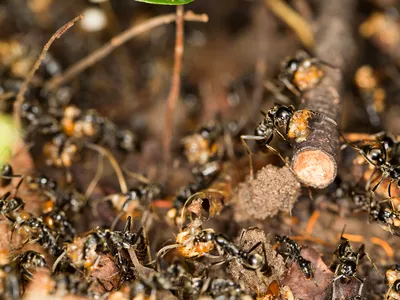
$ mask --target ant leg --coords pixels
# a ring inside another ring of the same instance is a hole
[[[19,177],[21,178],[18,183],[15,190],[14,196],[15,198],[21,185],[24,179],[24,175],[15,175],[15,177]]]
[[[115,172],[117,176],[120,186],[122,193],[126,194],[128,191],[127,185],[121,169],[116,159],[111,152],[107,149],[98,145],[97,145],[90,143],[86,143],[85,146],[90,149],[97,152],[102,154],[107,157]]]
[[[263,245],[263,243],[261,242],[259,242],[257,243],[250,248],[247,252],[249,254],[252,252],[261,245]]]
[[[67,253],[65,250],[54,262],[52,268],[52,273],[54,274],[58,265],[61,261],[67,254]]]
[[[89,198],[93,192],[101,177],[103,172],[104,166],[104,155],[100,153],[99,152],[98,165],[97,170],[95,175],[87,188],[84,196],[87,202]]]
[[[370,191],[370,187],[371,183],[375,181],[377,179],[374,179],[374,176],[377,170],[375,167],[369,178],[366,184],[365,189],[366,191]]]
[[[285,104],[292,104],[292,102],[289,97],[288,97],[283,94],[282,95],[283,86],[279,87],[275,84],[272,82],[268,80],[265,80],[264,83],[264,88],[268,90],[277,100]]]
[[[253,161],[252,158],[253,154],[250,149],[247,143],[246,144],[246,140],[263,140],[264,138],[260,136],[246,135],[241,135],[241,141],[249,157],[250,173],[250,179],[254,179]]]
[[[269,145],[265,145],[267,149],[274,153],[275,155],[279,156],[279,157],[289,169],[290,170],[292,171],[290,172],[293,172],[290,166],[286,160],[276,149]]]
[[[131,177],[142,183],[146,184],[150,184],[151,183],[149,179],[148,179],[144,176],[140,174],[129,170],[125,167],[123,167],[124,174],[125,173],[130,177]]]
[[[124,234],[126,232],[130,232],[131,230],[132,220],[131,216],[128,216],[126,223],[123,230]]]
[[[371,264],[377,271],[380,275],[384,276],[384,275],[378,268],[370,256],[369,253],[365,252],[365,255],[370,262]]]
[[[315,58],[311,58],[308,60],[312,63],[316,63],[324,65],[329,67],[330,68],[339,70],[340,68],[327,62],[322,60],[318,58],[313,57]]]
[[[125,211],[121,211],[115,218],[112,223],[110,229],[112,231],[113,231],[118,223],[118,222],[121,218],[126,212]]]
[[[291,92],[298,97],[302,96],[301,95],[301,92],[286,78],[280,78],[280,79]]]

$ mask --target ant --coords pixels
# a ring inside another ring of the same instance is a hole
[[[221,115],[218,115],[216,120],[200,127],[196,132],[182,139],[185,155],[190,163],[194,164],[203,165],[210,161],[221,160],[225,154],[225,150],[228,156],[232,158],[235,156],[233,146],[232,137],[237,135],[243,127],[243,122],[234,121],[223,123],[221,119]]]
[[[381,118],[380,114],[384,111],[385,107],[386,92],[382,87],[378,72],[368,65],[364,65],[357,69],[354,78],[355,84],[364,103],[366,112],[367,113],[370,124],[376,128],[381,127]]]
[[[0,299],[21,299],[20,294],[20,284],[19,286],[20,278],[20,274],[17,268],[15,268],[15,265],[8,263],[0,265],[0,282],[1,286],[0,291]]]
[[[25,205],[24,201],[20,198],[18,197],[14,197],[10,198],[8,197],[12,194],[9,191],[0,198],[0,213],[4,216],[6,216],[20,209],[20,208],[23,209]]]
[[[134,189],[130,189],[127,193],[122,193],[112,194],[105,197],[100,201],[110,201],[115,210],[119,213],[111,226],[111,230],[115,227],[119,219],[125,214],[130,214],[136,211],[141,208],[145,210],[151,207],[151,201],[162,198],[163,191],[160,185],[148,183],[149,184],[143,184]]]
[[[266,252],[264,244],[261,241],[252,246],[249,250],[245,251],[241,249],[229,240],[222,234],[218,234],[209,230],[202,231],[194,238],[195,242],[201,242],[205,243],[210,242],[214,244],[216,248],[220,255],[226,255],[228,259],[217,264],[223,263],[229,261],[233,259],[237,259],[239,263],[243,265],[244,268],[256,271],[258,273],[264,276],[271,276],[272,270],[267,261],[266,257]],[[252,253],[261,245],[264,255],[264,256],[257,253]],[[245,231],[242,231],[240,241],[243,235]]]
[[[117,265],[121,272],[121,281],[129,281],[134,278],[132,261],[127,254],[127,250],[133,248],[140,262],[143,263],[149,258],[148,245],[147,239],[142,228],[138,232],[134,233],[130,232],[131,225],[131,217],[128,217],[125,227],[123,231],[114,231],[107,229],[96,228],[91,231],[83,238],[79,237],[75,238],[72,243],[65,243],[64,252],[58,257],[57,261],[61,260],[63,256],[67,255],[71,262],[76,268],[91,271],[96,268],[101,256],[97,253],[111,253]]]
[[[396,142],[384,133],[382,134],[380,133],[376,135],[376,139],[374,144],[368,143],[364,143],[359,146],[355,143],[350,143],[343,137],[347,144],[356,150],[370,165],[374,167],[374,170],[370,178],[367,183],[366,189],[371,191],[373,193],[379,186],[385,178],[389,178],[388,191],[389,198],[392,198],[391,193],[391,187],[394,182],[396,182],[399,189],[400,187],[400,165],[392,163],[393,154],[396,154],[398,146],[398,143]],[[371,190],[370,187],[371,182],[373,182],[375,173],[377,170],[381,171],[380,179]]]
[[[389,232],[393,235],[400,236],[400,213],[396,209],[392,208],[386,207],[381,203],[377,203],[373,204],[371,203],[369,211],[369,217],[370,221],[375,221],[385,230]]]
[[[400,299],[400,265],[395,265],[394,267],[386,271],[386,278],[388,282],[389,287],[384,297],[385,300]]]
[[[343,237],[344,230],[343,230],[340,238],[340,242],[337,248],[334,253],[336,258],[331,266],[331,270],[335,270],[333,282],[334,284],[339,278],[342,282],[347,283],[353,278],[357,279],[361,284],[364,282],[357,274],[357,268],[361,260],[365,257],[367,257],[373,267],[380,273],[379,269],[376,266],[370,257],[368,253],[365,252],[365,246],[363,243],[356,252],[351,248],[349,240]]]
[[[284,244],[287,252],[281,253],[284,255],[288,258],[293,262],[297,262],[297,264],[300,270],[303,274],[306,279],[311,279],[314,277],[313,272],[312,263],[308,260],[301,256],[301,249],[302,249],[297,242],[291,239],[287,236],[284,236],[276,235],[276,241],[281,244]]]
[[[23,247],[28,244],[32,244],[37,242],[39,244],[48,251],[50,255],[57,256],[63,252],[61,247],[60,247],[56,237],[53,234],[51,230],[42,219],[22,212],[21,214],[6,217],[14,223],[13,228],[11,232],[10,242],[12,243],[14,231],[18,228],[19,232],[20,231],[27,234],[29,237],[22,245],[19,249]]]
[[[75,237],[72,242],[68,242],[64,244],[64,254],[61,255],[58,260],[60,260],[62,255],[66,255],[70,259],[71,263],[76,269],[90,272],[96,268],[99,261],[101,257],[97,252],[108,252],[108,248],[106,240],[106,231],[99,228],[95,228],[83,237]]]
[[[13,259],[11,263],[16,265],[20,272],[23,283],[25,286],[25,283],[31,280],[33,275],[33,271],[39,268],[46,267],[46,261],[43,255],[35,251],[29,250],[27,251],[22,253],[17,256]]]
[[[199,191],[206,189],[211,185],[221,172],[221,164],[216,161],[212,161],[202,166],[196,167],[191,170],[194,176],[194,180],[195,181],[180,189],[176,195],[173,201],[173,207],[168,211],[167,215],[169,219],[175,220],[176,224],[181,222],[184,220],[178,220],[181,210],[186,204],[189,198]]]
[[[295,57],[288,57],[282,62],[281,67],[280,74],[278,75],[278,79],[285,84],[285,85],[291,92],[297,96],[300,96],[302,92],[309,90],[317,86],[320,82],[324,75],[321,65],[324,65],[335,69],[336,67],[317,58],[311,57],[304,51],[298,51],[295,55]]]
[[[122,150],[129,152],[135,148],[136,138],[132,132],[128,130],[121,130],[117,129],[116,125],[101,115],[94,109],[90,109],[86,111],[81,111],[77,106],[70,105],[65,107],[63,111],[60,123],[64,134],[69,137],[73,137],[79,139],[89,139],[88,141],[97,144],[109,144],[113,145],[116,144]]]
[[[210,296],[214,299],[236,299],[247,300],[254,298],[246,293],[240,285],[228,279],[218,278],[210,278],[206,279],[202,278],[193,278],[190,282],[190,286],[187,287],[191,296]]]
[[[245,140],[255,140],[260,148],[264,151],[267,149],[279,156],[284,163],[288,166],[287,162],[277,150],[270,145],[271,142],[275,134],[279,135],[284,141],[289,142],[288,139],[293,139],[299,142],[306,140],[310,132],[308,125],[308,120],[315,115],[320,117],[330,122],[335,125],[338,125],[334,120],[320,113],[309,110],[296,110],[292,104],[288,106],[280,104],[276,104],[267,112],[260,112],[264,115],[264,119],[256,127],[254,135],[241,135],[242,142],[249,156],[250,161],[251,177],[253,177],[252,163],[251,156],[252,154]],[[279,130],[283,128],[284,134]]]

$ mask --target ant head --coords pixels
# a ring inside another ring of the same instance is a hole
[[[117,133],[117,139],[118,147],[122,150],[128,152],[129,152],[133,151],[136,147],[137,141],[135,135],[129,130],[122,130]]]
[[[261,266],[263,262],[263,258],[260,254],[256,253],[249,255],[248,260],[248,266],[252,269],[257,269]]]
[[[380,165],[384,164],[384,160],[382,151],[381,149],[368,147],[368,149],[364,150],[368,159],[374,163]]]
[[[398,180],[400,179],[400,167],[396,167],[394,168],[390,171],[390,175],[391,179]]]
[[[284,62],[283,67],[284,72],[291,75],[295,73],[298,69],[301,63],[301,60],[296,58],[291,58]]]
[[[291,107],[284,106],[280,106],[276,111],[275,114],[275,118],[280,122],[285,122],[285,123],[289,122],[293,115],[294,109]]]
[[[43,255],[40,254],[36,252],[32,252],[31,254],[30,261],[31,265],[35,266],[36,267],[45,267],[46,265],[46,261]]]

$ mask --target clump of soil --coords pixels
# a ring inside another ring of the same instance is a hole
[[[296,179],[292,172],[286,167],[280,168],[272,165],[268,165],[257,173],[256,178],[244,183],[240,184],[237,193],[238,209],[237,211],[241,214],[243,210],[250,216],[257,219],[263,220],[277,215],[279,211],[290,213],[294,204],[299,196],[301,191],[301,186]],[[242,218],[238,216],[240,220]]]

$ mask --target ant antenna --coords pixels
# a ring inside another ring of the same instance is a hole
[[[85,146],[90,149],[96,151],[101,154],[107,157],[115,172],[118,178],[118,179],[122,193],[127,193],[128,191],[127,185],[121,169],[117,161],[111,152],[107,149],[98,145],[97,145],[90,143],[86,143]]]
[[[90,183],[87,188],[84,196],[87,202],[89,198],[93,192],[100,179],[104,169],[104,155],[101,153],[99,153],[98,164],[97,170],[95,175]]]

